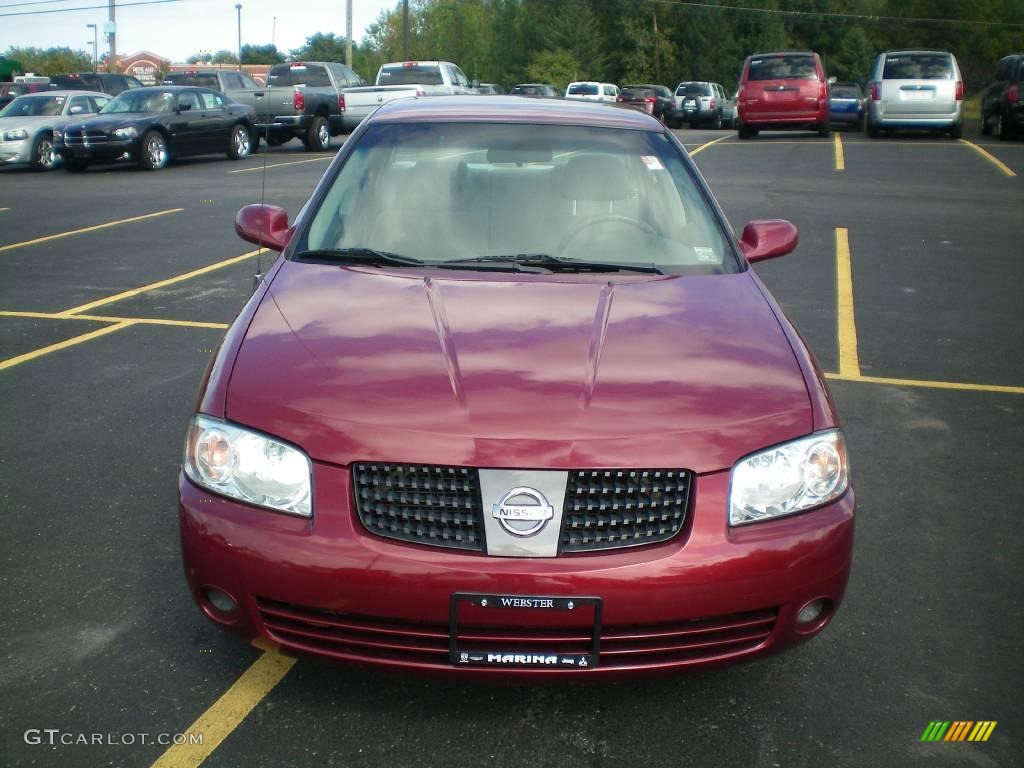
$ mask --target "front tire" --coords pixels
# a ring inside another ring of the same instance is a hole
[[[52,136],[44,133],[39,135],[35,140],[33,144],[31,165],[35,170],[46,171],[53,170],[59,162],[59,157],[54,150]]]
[[[987,136],[993,134],[993,125],[983,111],[982,115],[980,129],[982,134]]]
[[[1005,119],[1003,113],[999,113],[996,130],[1000,140],[1010,140],[1015,138],[1015,131],[1008,123]]]
[[[325,151],[329,145],[330,137],[327,121],[323,116],[316,116],[312,122],[308,130],[305,142],[304,141],[307,151]]]
[[[240,160],[250,155],[252,150],[252,142],[250,133],[246,126],[242,124],[235,124],[229,133],[227,155],[230,160]]]
[[[144,135],[141,145],[139,164],[144,170],[153,171],[163,169],[168,164],[170,157],[165,137],[159,132],[152,129]]]

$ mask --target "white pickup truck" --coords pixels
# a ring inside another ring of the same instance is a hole
[[[475,92],[468,79],[461,69],[453,63],[442,61],[404,61],[384,64],[378,72],[375,86],[347,88],[343,91],[345,103],[342,120],[345,133],[354,130],[364,117],[386,102],[397,99],[419,96],[452,95],[471,94]]]

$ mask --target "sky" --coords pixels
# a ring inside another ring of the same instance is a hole
[[[345,0],[295,0],[289,3],[278,0],[180,0],[163,4],[122,6],[139,0],[118,0],[116,15],[117,27],[117,51],[119,55],[149,50],[179,63],[200,50],[237,50],[237,29],[236,2],[241,2],[242,44],[269,44],[273,35],[278,49],[286,52],[302,45],[307,37],[317,32],[345,34]],[[49,48],[65,46],[92,54],[92,31],[85,26],[93,22],[99,25],[99,45],[101,54],[108,49],[102,32],[107,16],[107,0],[51,0],[31,4],[25,0],[0,0],[0,53],[12,46]],[[360,41],[368,25],[374,22],[382,10],[397,7],[399,0],[353,0],[353,40]],[[92,9],[34,15],[6,16],[2,14],[84,7]]]

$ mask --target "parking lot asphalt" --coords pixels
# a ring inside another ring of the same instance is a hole
[[[1024,614],[1019,587],[1024,571],[1024,541],[1015,528],[1024,430],[1024,357],[1019,289],[1024,273],[1020,212],[1024,209],[1024,145],[968,135],[968,143],[922,137],[869,140],[860,135],[769,134],[743,143],[726,131],[679,130],[735,229],[755,218],[789,218],[801,231],[798,251],[756,267],[828,373],[850,444],[859,515],[853,574],[844,605],[823,635],[781,656],[717,670],[616,682],[510,685],[390,674],[285,657],[222,632],[203,619],[187,594],[179,557],[175,487],[184,431],[199,380],[220,335],[249,294],[256,256],[232,231],[237,208],[260,199],[265,158],[265,199],[296,214],[332,156],[306,154],[296,142],[238,163],[210,158],[177,163],[157,174],[119,167],[79,174],[0,171],[0,504],[6,529],[0,549],[5,610],[0,621],[0,752],[6,765],[229,766],[704,766],[1019,765],[1024,749]],[[998,721],[985,743],[922,743],[921,735],[931,720]],[[203,750],[168,750],[157,737],[191,730],[207,735]],[[103,736],[101,744],[48,744],[46,731]]]

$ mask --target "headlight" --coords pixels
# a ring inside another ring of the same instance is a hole
[[[29,137],[27,130],[21,129],[19,130],[8,131],[3,134],[4,141],[12,141],[23,140]]]
[[[136,137],[138,132],[136,128],[132,126],[114,129],[113,134],[115,138],[128,139]]]
[[[735,526],[792,514],[820,505],[838,497],[846,491],[849,483],[848,461],[844,439],[840,430],[829,430],[771,448],[743,459],[734,466],[732,471],[729,510],[730,524]]]
[[[294,447],[269,437],[211,417],[196,415],[190,424],[186,441],[183,464],[186,475],[196,484],[214,492],[260,506],[305,517],[311,517],[311,463],[306,454]]]

